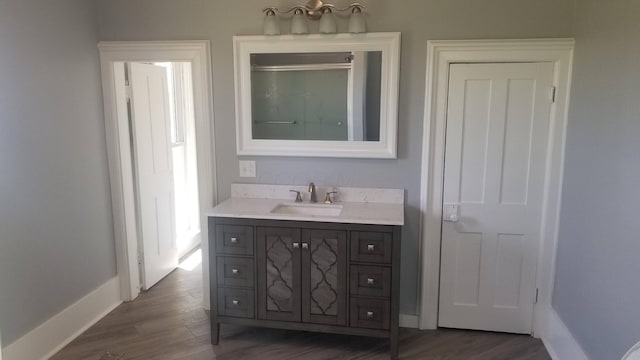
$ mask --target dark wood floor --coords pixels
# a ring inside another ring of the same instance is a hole
[[[308,359],[312,360],[329,359],[388,359],[388,343],[381,339],[222,325],[219,346],[210,345],[208,314],[202,309],[201,270],[199,266],[191,272],[179,268],[149,291],[142,294],[133,302],[122,304],[58,353],[52,359],[59,360],[187,359],[213,359],[222,360],[255,359],[263,360]],[[447,359],[519,359],[526,360],[550,359],[541,342],[528,336],[455,330],[420,331],[412,329],[401,329],[400,359],[442,360]]]

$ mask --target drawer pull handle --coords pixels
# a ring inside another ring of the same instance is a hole
[[[366,314],[367,318],[373,318],[374,313],[371,311],[367,311]]]
[[[235,299],[233,299],[232,302],[233,305],[236,306],[239,304],[239,300]]]
[[[302,243],[302,248],[304,249],[308,249],[308,243]]]
[[[231,236],[230,241],[232,244],[236,244],[238,241],[239,240],[235,237],[232,237]]]
[[[367,284],[369,285],[373,285],[375,282],[373,278],[367,278]]]
[[[299,248],[299,243],[295,242],[293,244],[293,248]]]
[[[373,252],[375,250],[375,246],[372,244],[368,244],[367,247],[367,251],[369,252]]]
[[[234,274],[238,274],[239,272],[239,270],[234,268],[233,270],[232,268],[232,273]]]

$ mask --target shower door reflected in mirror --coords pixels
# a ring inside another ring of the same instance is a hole
[[[257,54],[251,54],[252,139],[356,141],[379,141],[380,129],[380,96],[382,51],[355,51],[353,52]]]

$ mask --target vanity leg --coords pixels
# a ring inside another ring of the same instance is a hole
[[[211,327],[211,343],[212,345],[216,345],[219,343],[220,323],[214,322],[212,320]]]
[[[398,359],[399,347],[399,338],[398,329],[396,326],[395,330],[391,330],[390,343],[390,359],[392,360],[396,360]]]

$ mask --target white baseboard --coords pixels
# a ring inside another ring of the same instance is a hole
[[[553,360],[588,360],[588,358],[579,344],[575,339],[572,334],[558,315],[555,310],[551,308],[549,312],[545,334],[542,336],[542,340],[549,354]]]
[[[48,359],[107,314],[121,303],[119,277],[114,277],[90,293],[51,318],[2,350],[4,360]]]
[[[418,328],[419,326],[419,316],[417,315],[400,314],[399,317],[399,325],[400,327],[411,328]]]

